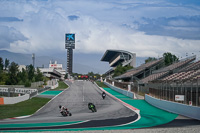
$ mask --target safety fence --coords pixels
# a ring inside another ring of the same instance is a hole
[[[200,81],[198,78],[198,80],[191,82],[165,82],[155,83],[150,83],[149,86],[149,95],[154,97],[158,99],[161,99],[176,102],[193,106],[200,106]]]
[[[109,82],[104,82],[105,86],[106,85],[113,90],[122,94],[131,98],[135,98],[134,95],[134,93],[129,90],[125,90],[112,85],[113,84],[107,83]]]
[[[120,82],[108,79],[106,79],[106,83],[107,82],[119,88],[126,90],[128,90],[130,85],[132,84],[125,82]]]
[[[149,90],[147,86],[140,86],[137,81],[131,82],[120,82],[115,80],[107,79],[105,81],[112,85],[121,89],[133,92],[137,95],[137,94],[140,95],[144,96],[144,95],[149,93]]]
[[[42,81],[38,81],[40,82],[35,82],[31,83],[31,88],[37,88],[43,85],[45,83]]]

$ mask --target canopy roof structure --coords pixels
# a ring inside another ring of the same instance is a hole
[[[115,67],[120,64],[123,64],[121,65],[125,66],[129,64],[134,67],[136,66],[136,54],[126,51],[122,50],[107,50],[104,54],[101,60],[102,61],[104,61],[109,62],[109,63],[111,67]]]

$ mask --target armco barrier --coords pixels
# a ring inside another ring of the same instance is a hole
[[[187,105],[174,102],[163,100],[158,99],[153,97],[146,94],[145,96],[145,100],[150,104],[161,109],[174,113],[182,115],[188,117],[200,120],[200,107],[192,106]]]
[[[103,83],[112,89],[122,94],[131,98],[134,98],[134,96],[133,92],[130,92],[116,87],[106,82]]]
[[[13,104],[24,101],[29,99],[30,95],[31,94],[24,94],[26,95],[15,97],[3,97],[3,101],[4,103],[2,104]]]

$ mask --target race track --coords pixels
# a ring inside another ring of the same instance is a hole
[[[0,128],[0,131],[8,131],[12,130],[13,131],[40,129],[54,129],[81,128],[102,127],[115,126],[124,125],[133,122],[138,118],[138,114],[126,107],[120,102],[114,99],[107,95],[107,97],[103,100],[101,96],[102,91],[91,82],[89,81],[75,81],[69,88],[64,91],[54,98],[47,104],[37,112],[31,116],[27,118],[19,119],[11,119],[0,121],[0,124],[5,124],[5,128]],[[59,112],[58,105],[63,105],[68,108],[68,110],[72,113],[72,117],[63,117]],[[90,102],[94,103],[97,109],[97,112],[93,113],[88,109],[88,103]],[[12,127],[6,127],[6,124],[16,125]],[[15,124],[21,125],[20,127]]]

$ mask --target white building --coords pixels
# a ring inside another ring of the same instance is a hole
[[[62,64],[57,64],[57,62],[56,60],[53,64],[52,61],[50,61],[49,68],[39,68],[40,70],[43,74],[44,75],[47,77],[53,79],[51,78],[56,79],[60,79],[64,80],[65,74],[66,74],[66,70],[63,69]]]

